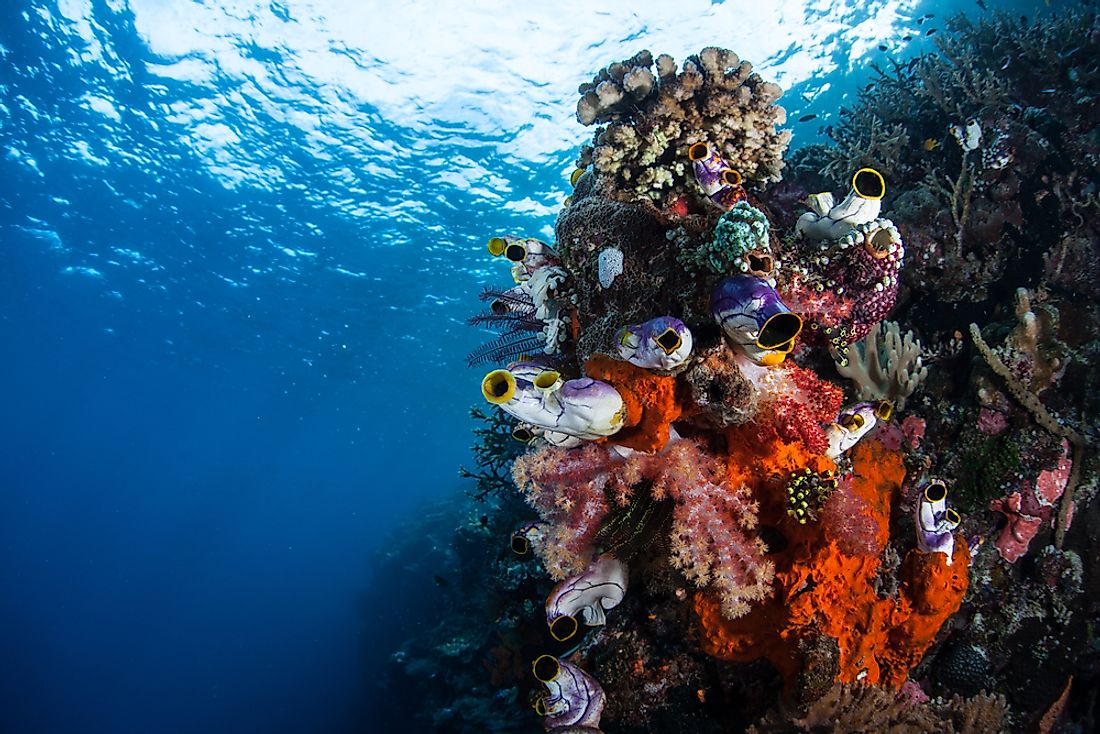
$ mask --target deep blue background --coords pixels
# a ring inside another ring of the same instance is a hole
[[[462,359],[481,337],[463,325],[483,285],[506,283],[506,270],[483,254],[484,239],[501,232],[540,234],[553,215],[506,211],[476,192],[432,181],[459,155],[507,178],[511,199],[553,200],[565,194],[573,146],[519,160],[503,153],[520,130],[473,136],[449,123],[427,121],[416,131],[398,127],[365,104],[356,113],[385,151],[359,150],[346,139],[328,158],[312,154],[302,133],[256,106],[224,121],[258,130],[249,152],[282,172],[266,183],[226,187],[168,118],[170,104],[211,93],[188,82],[149,76],[150,57],[124,4],[92,2],[95,41],[110,52],[106,63],[77,62],[89,44],[59,20],[54,3],[0,4],[0,439],[0,732],[242,732],[371,731],[366,710],[380,665],[396,643],[430,617],[437,595],[422,565],[410,564],[409,578],[376,583],[372,571],[386,552],[438,554],[447,538],[407,538],[409,520],[461,492],[455,468],[468,460],[468,407],[478,401],[477,376]],[[119,119],[106,122],[83,101],[89,91],[112,101]],[[864,82],[836,77],[823,105]],[[255,49],[254,57],[279,68],[279,49]],[[793,116],[827,109],[799,109],[796,88],[787,103]],[[386,173],[366,172],[377,157]]]

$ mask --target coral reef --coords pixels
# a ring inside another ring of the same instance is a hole
[[[483,396],[509,414],[480,433],[478,498],[514,505],[490,522],[502,548],[474,583],[510,591],[497,640],[471,641],[515,716],[541,714],[547,731],[687,732],[770,731],[1049,731],[1060,718],[1088,731],[1099,679],[1100,551],[1096,435],[1100,405],[1100,232],[1096,232],[1100,117],[1099,25],[1094,16],[1069,14],[1059,19],[957,18],[940,27],[936,51],[881,71],[830,131],[833,145],[802,148],[778,184],[787,142],[778,90],[728,50],[708,48],[682,63],[644,51],[602,70],[580,90],[578,121],[601,126],[582,153],[551,244],[520,236],[494,237],[488,251],[510,262],[514,285],[482,294],[490,309],[472,320],[502,333],[470,357],[499,366],[483,379]]]

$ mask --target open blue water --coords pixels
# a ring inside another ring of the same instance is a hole
[[[483,251],[486,237],[504,232],[549,237],[576,150],[591,134],[572,119],[576,85],[604,65],[645,47],[681,58],[709,44],[731,47],[789,90],[784,100],[799,145],[814,139],[886,44],[897,59],[929,47],[914,18],[973,9],[973,3],[902,0],[656,4],[630,13],[620,4],[569,3],[520,12],[514,4],[137,0],[4,1],[0,6],[0,607],[0,732],[369,732],[374,680],[392,645],[432,614],[424,578],[377,580],[373,564],[391,548],[438,553],[437,538],[408,543],[404,524],[463,491],[455,470],[468,459],[469,407],[477,402],[479,373],[462,360],[480,336],[464,324],[480,289],[507,276]],[[987,2],[1016,12],[1047,10],[1047,3]]]

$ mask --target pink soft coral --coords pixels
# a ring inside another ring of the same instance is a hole
[[[605,489],[623,460],[604,445],[591,444],[569,450],[546,446],[518,458],[512,466],[513,478],[528,502],[549,526],[543,539],[535,545],[535,550],[553,579],[560,580],[580,572],[593,560],[593,539],[609,509]]]
[[[661,475],[654,480],[652,492],[656,498],[669,497],[675,502],[671,537],[672,563],[699,587],[711,587],[718,594],[724,616],[732,619],[747,614],[752,602],[762,600],[770,594],[775,565],[764,558],[766,548],[762,541],[750,532],[756,528],[758,504],[751,498],[747,487],[731,487],[723,481],[725,474],[721,461],[705,453],[695,442],[679,441],[665,453],[666,464]]]
[[[578,572],[594,557],[596,532],[612,506],[626,507],[640,483],[647,480],[655,500],[671,500],[674,504],[671,537],[671,562],[699,587],[711,587],[721,598],[724,612],[731,618],[747,613],[750,603],[768,596],[775,566],[764,558],[765,544],[752,532],[756,526],[758,506],[745,487],[730,487],[725,480],[725,463],[692,441],[678,440],[660,454],[631,453],[624,457],[601,444],[572,449],[544,447],[515,460],[512,475],[529,502],[549,525],[544,540],[535,547],[551,575],[560,579]]]

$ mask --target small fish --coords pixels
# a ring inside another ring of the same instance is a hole
[[[1072,67],[1067,70],[1067,77],[1071,82],[1075,83],[1079,81],[1079,74],[1075,68]]]
[[[806,122],[814,119],[818,116],[815,114],[808,114],[799,118],[797,122]]]
[[[976,0],[976,4],[984,11],[988,10],[986,3],[982,0]]]
[[[918,18],[916,22],[919,25],[923,24],[926,18],[924,17],[920,17],[922,18]]]
[[[934,150],[940,145],[940,141],[935,138],[928,138],[923,142],[922,147],[924,151],[929,152]]]
[[[831,137],[833,133],[833,127],[834,126],[830,125],[826,126],[824,130],[824,134]]]
[[[434,575],[433,579],[436,585],[440,587],[444,587],[448,585],[448,581],[443,577],[438,575]]]
[[[482,527],[484,527],[488,525],[489,518],[488,515],[483,515],[479,517],[479,522]]]
[[[884,44],[880,44],[877,48],[881,51],[885,51],[889,48]]]
[[[1040,91],[1040,93],[1045,94],[1053,94],[1058,92],[1057,88],[1052,87],[1052,88],[1045,89]]]
[[[1006,57],[1003,63],[1000,68],[1002,71],[1007,69],[1011,63],[1012,59],[1010,55],[1009,57]]]
[[[1028,21],[1028,16],[1024,15],[1021,15],[1019,19],[1022,25],[1026,25]]]
[[[930,28],[932,29],[927,30],[925,34],[926,36],[930,36],[934,35],[937,31],[938,30],[934,28]]]
[[[911,35],[907,35],[903,37],[903,41],[908,41],[912,40],[913,36]]]

